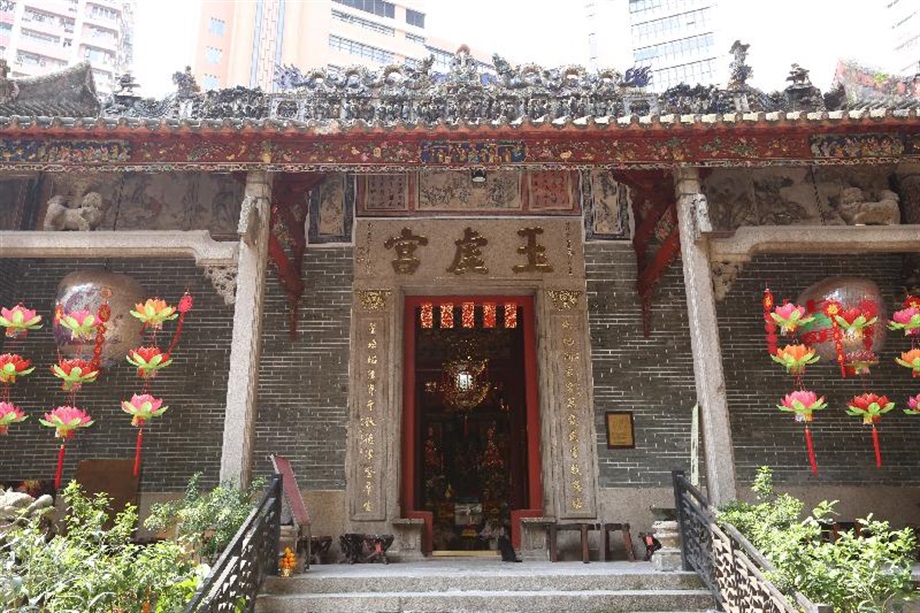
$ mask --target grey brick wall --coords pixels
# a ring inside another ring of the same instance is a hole
[[[308,249],[304,262],[306,289],[301,305],[298,323],[298,338],[292,342],[288,334],[288,303],[274,271],[270,271],[264,309],[265,314],[253,472],[266,475],[271,469],[267,456],[274,453],[290,457],[300,487],[312,489],[343,490],[345,483],[345,449],[347,414],[349,341],[353,272],[353,249],[349,247]]]
[[[203,484],[216,485],[219,469],[232,321],[232,307],[227,307],[192,261],[169,260],[160,262],[112,261],[110,270],[131,275],[140,282],[150,296],[157,295],[175,302],[187,287],[195,299],[195,309],[187,316],[184,332],[174,353],[175,363],[161,372],[150,388],[170,406],[168,412],[145,428],[141,485],[141,491],[181,490],[194,472],[203,471]],[[37,420],[49,410],[65,402],[67,396],[49,370],[55,358],[55,346],[49,324],[30,335],[17,351],[32,359],[37,369],[12,387],[12,399],[31,416],[27,421],[10,429],[9,435],[0,440],[0,479],[51,478],[55,469],[57,444],[51,429],[41,426]],[[86,386],[78,393],[77,404],[88,409],[96,423],[68,443],[64,478],[73,478],[79,460],[86,458],[134,458],[136,431],[119,403],[142,388],[135,369],[123,360],[104,372],[98,382]],[[78,269],[103,267],[101,260],[21,260],[15,282],[10,282],[10,260],[0,260],[0,293],[5,305],[21,301],[51,320],[57,283],[64,275]]]
[[[885,296],[889,315],[899,299],[900,255],[861,255],[857,257],[801,256],[759,256],[746,265],[726,299],[717,306],[722,330],[722,346],[738,476],[741,481],[750,481],[759,465],[773,466],[777,480],[793,483],[829,483],[859,485],[920,485],[916,444],[920,439],[920,418],[903,414],[907,396],[920,390],[908,370],[895,364],[893,358],[910,347],[903,334],[889,333],[880,364],[873,369],[868,385],[872,392],[888,395],[896,404],[896,409],[882,418],[880,432],[884,468],[876,469],[870,431],[858,418],[845,415],[846,402],[855,394],[863,393],[865,383],[857,378],[843,380],[834,364],[821,362],[807,369],[805,387],[827,397],[828,408],[816,414],[812,429],[820,475],[810,475],[802,425],[774,407],[794,386],[792,379],[768,357],[764,338],[761,303],[764,286],[768,282],[779,304],[784,297],[793,300],[809,285],[835,274],[851,274],[875,280]]]
[[[636,265],[634,251],[629,243],[587,243],[585,248],[587,287],[594,385],[595,418],[598,436],[599,483],[600,487],[646,486],[665,486],[671,483],[670,471],[675,468],[689,470],[691,410],[695,400],[695,388],[687,326],[687,312],[680,261],[676,262],[664,279],[654,301],[653,332],[650,338],[645,338],[642,331],[641,306],[636,289]],[[608,410],[633,410],[636,449],[607,449],[604,416]]]

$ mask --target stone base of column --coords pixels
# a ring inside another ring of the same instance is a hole
[[[677,521],[668,519],[653,521],[652,528],[654,536],[661,544],[661,548],[651,557],[657,571],[670,572],[681,570],[682,566],[679,529]]]

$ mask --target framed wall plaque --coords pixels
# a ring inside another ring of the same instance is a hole
[[[633,413],[629,411],[609,411],[605,413],[605,419],[607,442],[608,449],[631,449],[635,447],[633,419]]]

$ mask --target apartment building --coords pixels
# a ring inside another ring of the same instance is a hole
[[[251,2],[203,2],[194,63],[194,74],[202,88],[213,89],[240,85],[271,90],[277,65],[293,65],[303,70],[320,67],[362,65],[373,68],[389,64],[414,63],[433,54],[436,71],[446,72],[450,61],[461,43],[431,35],[423,0],[315,0],[308,2],[293,0],[255,0]],[[489,56],[474,49],[471,55],[485,66],[490,62]]]
[[[888,21],[891,25],[891,32],[894,45],[894,62],[893,67],[896,73],[906,76],[912,76],[920,73],[920,4],[915,0],[889,0],[887,4],[888,16]]]
[[[96,86],[101,91],[112,91],[116,77],[130,68],[133,54],[133,19],[136,0],[18,0],[0,4],[0,56],[6,60],[11,70],[11,78],[42,75],[82,61],[89,61],[92,65]]]
[[[714,83],[718,81],[727,62],[720,57],[729,46],[718,39],[718,6],[714,0],[629,0],[629,21],[634,65],[650,66],[652,75],[651,87],[656,91],[662,91],[679,84]]]

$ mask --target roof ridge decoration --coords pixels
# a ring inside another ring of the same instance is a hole
[[[576,64],[547,69],[534,63],[514,66],[498,55],[493,56],[494,72],[482,69],[464,46],[457,51],[446,74],[433,71],[434,57],[419,62],[385,66],[376,71],[360,66],[303,70],[290,66],[278,66],[276,81],[279,92],[270,93],[241,86],[201,92],[189,67],[173,76],[178,91],[160,100],[146,99],[132,93],[137,84],[129,74],[119,77],[119,89],[102,100],[101,113],[88,63],[36,79],[0,79],[0,116],[92,117],[191,120],[268,120],[283,124],[313,124],[396,126],[551,124],[557,126],[612,122],[638,116],[733,116],[739,113],[825,112],[841,109],[920,109],[920,95],[848,100],[842,85],[824,95],[810,81],[806,70],[794,64],[785,91],[767,93],[746,84],[753,71],[746,63],[748,45],[735,41],[729,87],[680,84],[659,94],[648,91],[649,68],[636,66],[623,74],[613,69],[590,71]],[[37,94],[24,102],[27,83]]]

